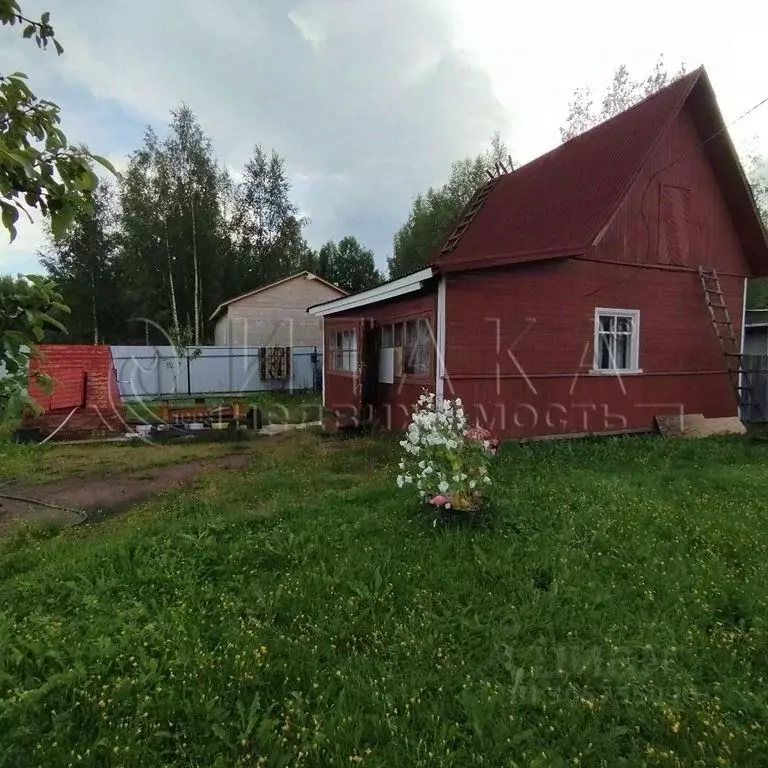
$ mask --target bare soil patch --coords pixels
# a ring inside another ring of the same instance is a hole
[[[251,456],[242,452],[211,459],[195,460],[177,464],[149,468],[126,473],[107,473],[82,477],[74,477],[43,484],[10,484],[0,486],[0,493],[33,499],[87,512],[89,521],[97,521],[107,514],[117,512],[149,498],[159,492],[188,484],[207,471],[241,469],[249,463]],[[20,522],[42,523],[77,524],[81,519],[80,515],[71,512],[0,498],[0,537],[6,534]]]

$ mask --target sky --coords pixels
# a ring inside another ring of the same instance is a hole
[[[310,221],[305,234],[313,248],[351,233],[374,251],[380,267],[391,253],[393,235],[406,219],[415,194],[447,180],[451,162],[483,150],[496,130],[506,142],[516,163],[526,162],[556,146],[574,88],[589,86],[598,98],[622,62],[638,78],[646,76],[662,52],[671,71],[705,64],[737,148],[768,154],[768,103],[740,121],[739,116],[768,96],[768,77],[763,48],[768,11],[752,1],[732,0],[715,14],[688,0],[646,0],[641,5],[591,0],[518,4],[503,0],[161,0],[114,0],[96,5],[90,0],[22,0],[23,13],[36,19],[46,9],[66,53],[41,52],[15,29],[1,28],[0,71],[25,71],[34,92],[61,105],[64,130],[70,138],[111,159],[120,170],[140,143],[147,124],[163,135],[171,109],[183,101],[193,109],[213,141],[218,159],[233,170],[243,166],[255,142],[277,150],[286,160],[297,204]],[[0,274],[41,270],[35,252],[44,244],[40,222],[26,223],[12,245],[0,234]]]

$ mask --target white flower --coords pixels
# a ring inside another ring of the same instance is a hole
[[[455,400],[455,404],[457,408],[461,408],[463,404],[461,398],[456,398]]]
[[[413,477],[410,475],[405,475],[403,479],[405,484],[412,484],[413,482]]]
[[[461,475],[457,474],[453,476],[453,482],[455,483],[459,483],[461,480]]]
[[[438,490],[443,494],[447,493],[448,489],[449,489],[449,485],[446,481],[442,480],[438,483]]]
[[[426,466],[426,462],[423,460],[421,461],[420,461],[418,465],[419,469],[424,470]]]
[[[487,484],[489,484],[492,482],[490,477],[487,475],[485,475],[483,479],[483,482]]]
[[[486,440],[484,440],[483,443],[484,449],[488,450],[490,446],[490,441]]]
[[[396,480],[398,487],[398,488],[402,488],[404,485],[404,480],[402,475],[398,475]]]
[[[401,470],[405,470],[405,462],[401,460],[399,463],[398,468]]]
[[[469,483],[469,484],[470,489],[475,489],[476,487],[476,482],[475,480],[471,480]]]

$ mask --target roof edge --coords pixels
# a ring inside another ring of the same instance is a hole
[[[313,315],[323,316],[361,307],[395,298],[406,293],[413,292],[422,288],[424,282],[434,276],[434,271],[430,266],[409,275],[386,282],[377,287],[308,307],[306,312]]]
[[[516,266],[541,261],[571,258],[584,254],[588,250],[589,244],[578,248],[565,251],[561,249],[524,253],[498,254],[479,258],[471,257],[445,264],[436,263],[433,267],[439,273],[445,273],[462,272],[506,266]]]

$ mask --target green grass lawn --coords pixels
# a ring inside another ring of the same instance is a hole
[[[392,438],[335,438],[300,434],[246,445],[253,462],[245,472],[210,473],[191,492],[171,494],[103,524],[61,533],[27,531],[0,543],[0,766],[377,766],[511,766],[768,765],[768,444],[733,438],[697,442],[636,438],[504,446],[497,461],[493,528],[475,531],[434,529],[414,512],[407,495],[393,488],[398,444]]]

